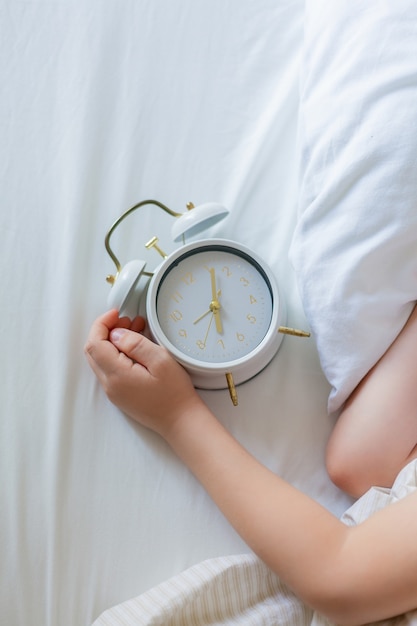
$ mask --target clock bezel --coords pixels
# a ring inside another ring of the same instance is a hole
[[[149,329],[153,339],[168,350],[177,361],[186,368],[190,374],[195,386],[204,389],[224,389],[228,387],[225,376],[226,373],[232,373],[234,382],[238,385],[252,378],[268,365],[280,347],[283,336],[278,330],[285,322],[285,305],[274,275],[263,259],[252,250],[244,245],[228,239],[213,238],[201,240],[187,244],[172,253],[159,265],[149,283],[146,300],[146,313]],[[188,256],[196,255],[205,250],[222,250],[242,257],[255,267],[267,284],[272,299],[272,311],[270,323],[267,332],[255,348],[243,356],[233,360],[219,363],[201,361],[193,357],[189,357],[175,346],[166,336],[159,322],[157,304],[159,290],[167,274],[171,271],[172,267]]]

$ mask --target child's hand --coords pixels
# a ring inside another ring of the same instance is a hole
[[[165,436],[177,420],[202,403],[192,384],[188,374],[169,354],[163,347],[155,344],[139,333],[144,327],[144,320],[138,317],[132,322],[127,318],[119,319],[117,311],[112,310],[97,319],[91,328],[85,348],[87,358],[110,401],[139,423]]]

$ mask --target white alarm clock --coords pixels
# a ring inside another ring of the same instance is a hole
[[[204,389],[228,389],[234,405],[238,405],[236,386],[258,374],[271,360],[278,350],[284,333],[309,337],[307,332],[285,327],[285,304],[272,271],[257,254],[242,244],[226,239],[201,239],[184,245],[185,234],[195,235],[226,216],[229,211],[218,203],[208,203],[195,207],[189,202],[186,213],[176,213],[156,200],[146,200],[135,205],[123,214],[112,226],[105,239],[105,246],[116,266],[117,274],[106,278],[113,285],[108,300],[109,306],[132,317],[138,309],[140,299],[146,297],[146,319],[153,339],[168,350],[188,371],[195,386]],[[154,204],[175,218],[171,233],[174,240],[184,244],[168,256],[160,249],[156,236],[144,246],[158,250],[163,260],[153,273],[145,272],[146,262],[142,260],[131,261],[122,268],[110,247],[111,234],[124,218],[133,211],[147,204]]]

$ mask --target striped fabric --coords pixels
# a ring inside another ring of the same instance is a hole
[[[215,558],[204,561],[133,599],[122,603],[106,611],[91,626],[229,626],[235,625],[250,626],[336,626],[304,605],[257,557],[251,554]],[[399,475],[392,490],[373,488],[353,505],[341,519],[348,525],[358,524],[378,510],[414,491],[417,484],[417,461],[412,461]],[[379,626],[417,626],[417,610],[387,621],[378,622]]]
[[[106,612],[95,622],[93,626],[136,626],[140,625],[171,626],[214,624],[230,625],[240,623],[248,626],[297,624],[299,626],[310,626],[313,613],[301,603],[297,599],[261,561],[251,554],[215,558],[205,561],[191,568],[138,597],[122,604]]]

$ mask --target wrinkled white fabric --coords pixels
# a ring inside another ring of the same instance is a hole
[[[304,307],[317,343],[323,370],[332,387],[328,404],[330,413],[339,409],[358,383],[384,353],[404,325],[417,298],[417,127],[415,111],[417,98],[417,5],[413,0],[378,0],[367,5],[359,0],[306,0],[304,53],[301,78],[300,125],[301,168],[300,177],[299,218],[290,254],[297,274]]]

